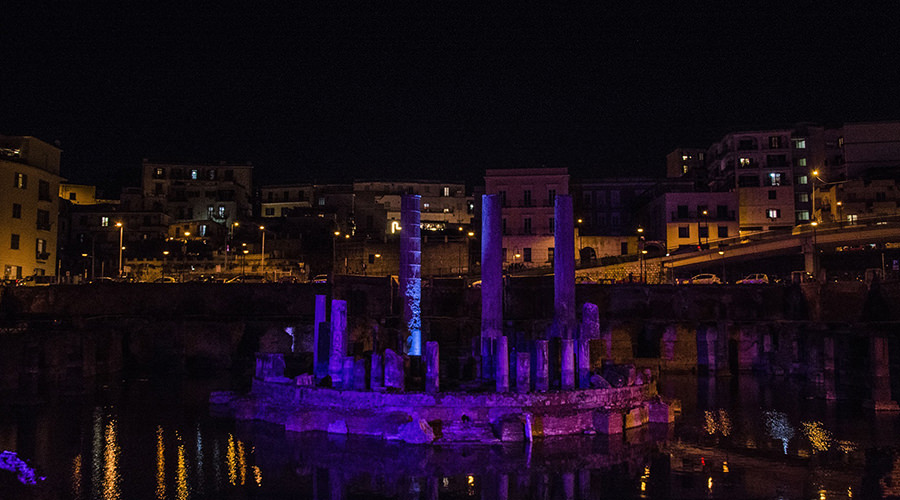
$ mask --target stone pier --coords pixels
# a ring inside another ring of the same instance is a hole
[[[502,271],[502,229],[501,200],[499,195],[482,195],[482,223],[481,276],[482,280],[481,289],[482,303],[481,326],[481,346],[482,378],[487,379],[494,377],[493,354],[493,341],[502,335],[503,330],[502,319],[503,308],[502,299],[503,290]]]
[[[346,301],[342,300],[332,300],[331,329],[331,350],[329,358],[329,373],[334,387],[339,387],[342,379],[343,371],[343,359],[346,353],[347,323],[347,318]]]
[[[421,356],[422,352],[421,339],[421,233],[420,214],[420,195],[403,195],[401,199],[401,240],[399,277],[401,294],[401,299],[403,303],[403,320],[408,336],[408,354],[412,356]]]
[[[878,411],[899,411],[900,407],[892,397],[890,379],[890,373],[888,337],[873,334],[869,340],[869,356],[871,391],[871,399],[866,401],[865,405]]]
[[[697,355],[698,373],[716,374],[717,359],[716,355],[718,332],[716,327],[712,325],[699,325],[697,331]]]
[[[590,388],[591,367],[590,350],[590,339],[580,338],[577,341],[576,361],[577,367],[577,373],[578,387],[583,389],[584,388]]]
[[[575,338],[575,260],[574,239],[575,241],[572,197],[568,195],[556,195],[555,199],[554,256],[553,260],[554,272],[554,330],[559,337],[566,339]]]

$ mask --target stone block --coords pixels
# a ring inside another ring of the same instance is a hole
[[[272,377],[284,377],[285,363],[283,354],[277,353],[256,353],[256,361],[255,376],[259,379],[264,379]]]
[[[349,433],[349,430],[347,424],[344,420],[340,419],[328,423],[327,428],[327,432],[330,434],[340,434],[345,435]]]
[[[600,375],[595,374],[590,377],[590,383],[592,388],[601,389],[608,389],[613,388],[608,381]]]
[[[601,434],[620,434],[624,432],[624,426],[623,417],[620,412],[613,410],[601,410],[594,413],[593,418],[593,426],[594,430]]]
[[[428,444],[434,441],[435,437],[434,432],[428,422],[423,419],[402,424],[398,430],[397,434],[385,435],[385,439],[403,441],[412,444]]]
[[[346,390],[352,390],[354,385],[353,378],[354,377],[355,361],[354,357],[350,356],[345,356],[342,361],[342,371],[340,388]]]
[[[628,429],[639,427],[648,423],[649,417],[648,407],[643,406],[639,406],[627,410],[624,415],[624,420],[625,428]]]
[[[675,419],[675,413],[673,408],[668,404],[662,401],[652,401],[648,403],[649,423],[672,423]]]
[[[367,388],[367,378],[366,374],[367,370],[367,364],[365,359],[354,359],[352,382],[353,381],[352,389],[358,391],[365,391]]]
[[[495,436],[502,441],[523,441],[526,439],[525,426],[522,418],[517,415],[508,415],[499,419],[492,424]]]

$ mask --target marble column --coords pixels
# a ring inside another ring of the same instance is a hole
[[[333,387],[339,387],[342,379],[343,365],[343,359],[346,354],[347,330],[346,305],[346,301],[342,300],[332,300],[331,337],[331,352],[329,358],[329,374],[331,377]]]
[[[530,389],[530,382],[531,368],[530,364],[531,358],[531,354],[527,352],[518,352],[516,358],[517,362],[516,367],[516,392],[521,393],[527,393]]]
[[[314,362],[313,369],[316,380],[326,377],[328,370],[328,350],[322,351],[320,347],[323,343],[321,337],[323,333],[321,327],[322,323],[326,321],[327,299],[326,295],[315,295],[314,326],[314,342],[313,346]]]
[[[556,195],[555,202],[554,267],[554,295],[555,313],[554,318],[555,330],[560,337],[569,339],[574,337],[576,320],[575,315],[575,258],[574,239],[575,241],[572,197],[568,195]]]
[[[428,341],[425,346],[426,379],[425,382],[426,392],[433,394],[439,392],[439,346],[437,341]]]
[[[547,392],[549,389],[549,342],[545,340],[536,340],[534,348],[535,355],[533,364],[535,372],[534,380],[535,386],[535,391],[540,392]]]
[[[575,386],[575,364],[574,339],[569,338],[565,339],[561,339],[561,390],[572,390]]]
[[[579,338],[577,341],[577,350],[576,354],[578,387],[583,389],[590,388],[591,367],[590,350],[590,339],[586,338]]]
[[[421,356],[422,352],[421,339],[421,246],[420,195],[403,195],[401,199],[401,240],[399,277],[401,294],[403,305],[403,320],[407,333],[408,354],[412,356]]]
[[[496,368],[496,392],[507,392],[509,389],[509,372],[508,349],[508,340],[506,336],[501,336],[496,339],[496,350],[495,354]]]
[[[481,327],[481,340],[482,374],[485,379],[491,379],[495,372],[493,364],[493,341],[502,335],[503,308],[502,299],[503,290],[502,271],[502,249],[503,239],[501,205],[500,195],[482,195],[481,272],[482,283],[481,288],[482,304]]]

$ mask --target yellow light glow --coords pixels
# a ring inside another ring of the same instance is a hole
[[[707,486],[709,491],[711,491],[713,487],[713,478],[710,476],[708,479]]]
[[[824,489],[819,491],[819,500],[826,500],[826,489],[825,491]]]
[[[89,255],[85,253],[80,254],[83,256],[81,257],[86,257]]]
[[[350,237],[350,235],[349,234],[345,234],[345,238],[349,239]]]
[[[176,500],[187,500],[189,496],[189,491],[187,481],[187,474],[185,458],[185,451],[183,443],[179,443],[177,453],[176,487]]]
[[[184,232],[185,237],[190,237],[191,233],[189,231],[185,231],[187,232]]]
[[[263,225],[259,226],[260,231],[261,230],[265,230],[265,226],[261,226]]]
[[[719,252],[718,250],[718,254],[720,255],[724,255],[725,252],[720,250]]]
[[[461,233],[463,231],[463,227],[461,226],[459,226],[458,229]]]
[[[470,486],[474,486],[475,482],[475,479],[473,475],[468,475],[467,478],[467,484]]]
[[[163,251],[163,255],[169,255],[170,252],[168,250],[164,250],[166,251]]]
[[[120,453],[120,449],[117,440],[116,420],[112,420],[107,424],[105,432],[104,467],[103,487],[104,499],[116,500],[120,498],[121,493],[120,484],[121,478],[118,469],[118,462]]]
[[[579,218],[578,220],[577,218],[577,223],[580,224],[583,222],[583,219]]]
[[[643,233],[644,231],[645,230],[641,227],[640,226],[637,230],[638,233]]]
[[[815,453],[826,451],[830,448],[832,440],[831,432],[824,428],[822,423],[817,421],[812,422],[801,422],[802,431],[809,441]]]
[[[230,485],[236,485],[237,479],[237,467],[235,447],[233,436],[229,433],[226,455],[226,460],[228,467],[228,477]]]
[[[641,252],[642,254],[646,254],[649,252],[646,250],[642,250]]]
[[[115,226],[117,227],[121,227],[124,225],[120,222],[116,222]]]
[[[240,484],[244,485],[246,481],[247,467],[244,449],[244,445],[242,441],[238,440],[237,443],[238,460],[240,475]]]
[[[474,236],[476,234],[472,231],[470,231],[466,234],[470,237]]]
[[[259,467],[254,465],[252,468],[253,469],[254,477],[256,483],[258,487],[261,487],[262,477],[261,471]]]
[[[165,448],[163,430],[159,425],[157,428],[157,474],[156,497],[160,500],[166,500],[165,468],[165,460],[164,456]]]
[[[374,255],[375,258],[380,258],[381,256],[381,254],[379,253],[377,253],[375,254]]]
[[[729,462],[725,461],[723,463],[723,473],[728,473],[729,471],[728,463]]]
[[[82,498],[82,484],[81,480],[82,472],[82,455],[80,454],[73,459],[72,474],[72,488],[73,498]]]
[[[819,175],[819,171],[817,170],[813,170],[812,173],[813,176],[817,176]]]

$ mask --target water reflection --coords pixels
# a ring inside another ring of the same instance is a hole
[[[663,387],[664,394],[683,393],[687,387],[707,395],[685,398],[684,411],[673,426],[649,426],[613,436],[584,436],[538,440],[531,444],[409,446],[380,440],[317,434],[296,435],[276,426],[212,419],[199,391],[196,411],[186,411],[184,394],[176,391],[104,393],[99,404],[91,401],[66,413],[36,406],[0,413],[0,435],[13,447],[46,477],[44,498],[107,499],[154,498],[158,500],[200,498],[417,498],[421,499],[476,498],[538,499],[665,498],[877,498],[890,493],[891,484],[900,484],[900,440],[893,431],[900,423],[900,415],[867,413],[853,404],[827,403],[803,397],[802,389],[785,384],[776,390],[752,380],[700,382],[688,377],[679,388]],[[54,454],[40,454],[43,449],[54,450]]]

